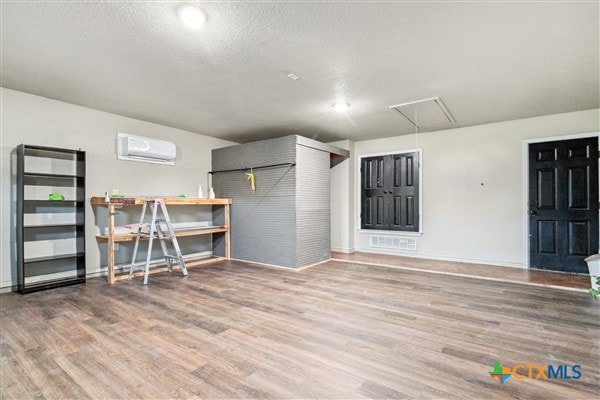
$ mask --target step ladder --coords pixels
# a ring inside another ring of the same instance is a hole
[[[172,264],[174,260],[179,266],[184,277],[188,274],[172,224],[163,199],[145,199],[143,205],[134,248],[128,279],[131,280],[135,271],[140,270],[144,271],[143,285],[147,285],[153,241],[155,238],[159,240],[167,265],[168,271],[173,271]],[[138,248],[140,240],[148,236],[148,248],[145,262],[136,262]],[[145,213],[149,206],[151,210],[151,219],[148,233],[144,232],[144,225]],[[166,242],[171,242],[175,251],[174,255],[168,254]],[[163,218],[156,218],[159,206],[161,210]]]

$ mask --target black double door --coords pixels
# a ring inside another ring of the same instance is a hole
[[[534,268],[568,272],[587,273],[588,269],[584,259],[588,256],[598,252],[599,237],[598,214],[598,137],[529,144],[529,195],[530,267]]]
[[[410,153],[394,154],[382,156],[366,157],[361,160],[361,229],[391,230],[415,232],[419,232],[419,152],[411,152]]]

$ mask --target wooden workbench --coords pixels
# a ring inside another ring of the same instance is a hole
[[[133,233],[120,235],[115,235],[114,224],[115,209],[120,208],[134,206],[142,206],[145,200],[153,197],[137,197],[111,198],[109,202],[106,202],[104,197],[91,197],[91,206],[100,206],[107,207],[108,211],[108,235],[97,235],[98,242],[108,242],[108,283],[111,284],[117,281],[129,278],[127,274],[115,275],[114,251],[115,243],[135,241],[137,235]],[[176,232],[177,237],[204,235],[219,233],[224,233],[225,241],[225,253],[224,257],[215,257],[205,260],[186,262],[186,267],[193,266],[230,258],[230,206],[232,203],[232,199],[178,198],[180,197],[168,198],[162,198],[167,206],[185,205],[186,206],[224,206],[224,226],[210,227],[205,229],[191,230]],[[167,271],[167,266],[151,268],[150,273],[154,273]],[[144,272],[138,271],[133,276],[140,276]],[[177,269],[178,265],[173,267]]]

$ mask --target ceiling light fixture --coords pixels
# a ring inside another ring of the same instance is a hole
[[[177,13],[180,18],[188,28],[195,30],[199,29],[203,25],[206,20],[206,16],[203,11],[189,4],[178,6]]]
[[[349,104],[344,102],[340,102],[333,105],[333,107],[336,111],[341,113],[345,112],[349,108]]]
[[[292,80],[296,81],[301,79],[302,78],[297,75],[293,73],[290,73],[286,75]]]

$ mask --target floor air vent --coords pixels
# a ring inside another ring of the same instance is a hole
[[[399,236],[392,236],[374,235],[370,235],[370,247],[375,248],[382,248],[396,250],[411,250],[415,251],[417,248],[417,237]]]

